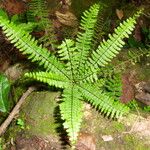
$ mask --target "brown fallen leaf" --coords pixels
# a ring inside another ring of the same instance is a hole
[[[19,14],[25,11],[25,3],[23,1],[15,0],[5,0],[3,4],[4,7],[8,12],[9,13],[13,15],[15,14]]]
[[[59,22],[63,24],[64,25],[74,27],[78,25],[78,21],[76,16],[71,12],[67,11],[62,13],[63,12],[57,11],[56,10],[55,14]]]
[[[121,20],[122,19],[124,15],[122,10],[116,9],[116,13],[117,17]]]
[[[76,150],[96,150],[96,143],[95,139],[91,134],[87,133],[80,133],[76,147]]]

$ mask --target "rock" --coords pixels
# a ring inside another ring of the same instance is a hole
[[[22,114],[24,117],[26,121],[25,123],[28,128],[28,130],[26,130],[25,135],[28,135],[33,136],[39,138],[37,139],[41,138],[44,139],[39,141],[48,141],[52,146],[53,144],[54,149],[58,150],[61,149],[61,143],[59,139],[60,138],[59,135],[56,130],[59,126],[60,125],[56,123],[56,119],[54,116],[54,114],[58,105],[55,99],[56,98],[61,94],[58,92],[54,92],[44,91],[42,92],[33,92],[27,99],[22,109]],[[43,148],[43,149],[40,150],[48,150]],[[25,142],[29,142],[27,139]],[[41,149],[36,149],[36,148],[34,149],[39,150]]]
[[[6,76],[11,80],[16,80],[20,78],[21,76],[25,71],[24,66],[21,64],[18,63],[14,65],[9,67],[5,72]]]
[[[58,105],[55,98],[58,98],[60,94],[57,92],[43,91],[41,92],[34,92],[27,98],[26,103],[23,107],[20,118],[23,116],[25,121],[25,126],[27,126],[23,132],[19,133],[19,137],[18,135],[15,142],[16,149],[12,149],[15,150],[52,150],[59,150],[63,149],[61,143],[59,135],[63,131],[62,128],[58,131],[58,125],[53,114],[58,115],[58,111],[56,109]],[[144,142],[149,141],[144,139],[145,136],[149,136],[148,128],[149,123],[144,121],[145,119],[139,121],[144,122],[147,127],[144,127],[143,123],[138,125],[143,127],[142,129],[138,129],[139,136],[141,137],[141,133],[144,140],[135,138],[133,134],[130,134],[131,138],[126,139],[126,134],[121,134],[133,127],[137,121],[137,115],[130,118],[129,117],[124,119],[124,124],[122,129],[122,123],[119,123],[114,120],[109,120],[105,118],[99,113],[94,109],[90,108],[89,105],[86,105],[85,110],[89,111],[92,114],[90,118],[84,118],[83,123],[82,121],[81,131],[78,138],[78,142],[75,150],[116,150],[116,148],[121,150],[128,149],[134,149],[135,147],[138,149],[146,149]],[[126,129],[124,125],[127,125],[128,121],[131,124]],[[69,148],[68,144],[66,150],[70,150],[70,146]],[[67,139],[66,134],[62,137]],[[14,131],[14,126],[12,126],[12,130]],[[105,142],[109,140],[111,142]],[[57,134],[56,129],[58,132]]]
[[[135,97],[137,100],[145,104],[146,105],[150,105],[150,94],[148,93],[142,92],[137,94],[136,93]]]
[[[135,85],[136,91],[135,98],[139,101],[145,104],[146,105],[150,105],[150,83],[148,82],[143,82],[143,81]]]
[[[103,135],[102,138],[105,142],[112,141],[113,139],[114,138],[110,135]]]

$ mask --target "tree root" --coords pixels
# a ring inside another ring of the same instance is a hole
[[[28,89],[22,96],[18,102],[9,115],[5,121],[1,124],[0,129],[0,136],[5,133],[6,130],[9,125],[13,119],[19,112],[20,108],[25,101],[26,99],[29,95],[31,93],[35,90],[37,89],[34,87],[29,87]]]

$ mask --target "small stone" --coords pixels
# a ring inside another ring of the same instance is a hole
[[[11,80],[15,80],[19,79],[24,72],[24,66],[21,64],[18,63],[14,65],[9,67],[5,72],[6,76]]]
[[[105,142],[112,141],[113,141],[113,137],[110,135],[106,135],[102,136],[102,138]]]

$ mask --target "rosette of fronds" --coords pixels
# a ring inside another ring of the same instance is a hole
[[[91,9],[84,11],[81,21],[80,28],[81,29],[77,36],[76,40],[74,41],[70,39],[65,39],[59,47],[58,45],[58,57],[51,53],[45,48],[38,44],[38,43],[28,32],[17,26],[11,22],[6,18],[2,16],[0,18],[0,26],[2,27],[3,31],[10,42],[14,44],[22,53],[27,55],[29,59],[33,62],[37,62],[41,66],[45,67],[45,72],[41,71],[28,73],[25,74],[26,77],[29,77],[48,84],[51,86],[55,86],[63,89],[62,96],[62,103],[60,103],[60,111],[62,118],[64,121],[63,125],[67,132],[70,140],[72,144],[75,144],[79,133],[83,115],[83,101],[90,103],[102,113],[111,118],[119,118],[124,114],[128,113],[129,109],[125,105],[120,103],[111,96],[101,88],[103,84],[103,78],[100,78],[98,75],[100,71],[105,70],[106,65],[117,55],[125,43],[123,39],[128,37],[134,29],[137,19],[141,13],[139,10],[134,16],[129,18],[118,26],[112,35],[109,35],[109,40],[104,40],[100,43],[95,51],[92,50],[92,42],[94,34],[94,29],[98,14],[101,9],[101,5],[95,4],[89,8]],[[97,83],[101,83],[100,87]]]

